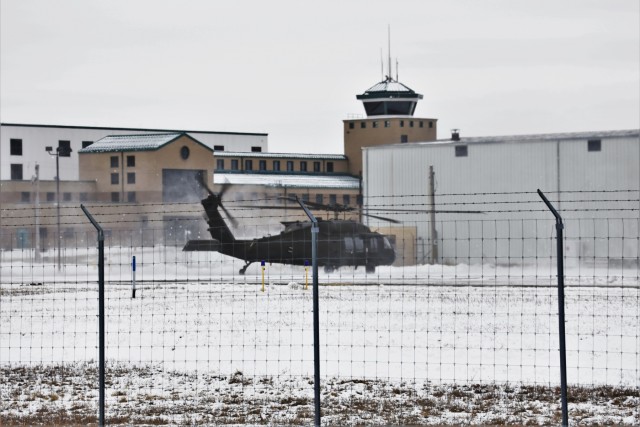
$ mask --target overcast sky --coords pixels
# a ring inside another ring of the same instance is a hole
[[[439,138],[448,138],[451,128],[460,128],[463,136],[477,136],[640,128],[640,1],[626,0],[362,1],[134,1],[60,1],[2,0],[0,7],[0,121],[5,122],[205,130],[268,133],[270,151],[342,153],[342,120],[353,114],[365,114],[362,105],[354,97],[380,80],[380,49],[387,50],[387,26],[391,25],[393,62],[399,61],[399,80],[424,96],[416,110],[416,116],[438,119]]]

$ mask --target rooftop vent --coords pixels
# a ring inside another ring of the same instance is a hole
[[[452,132],[451,139],[453,141],[460,141],[460,134],[459,129],[452,129],[451,132]]]

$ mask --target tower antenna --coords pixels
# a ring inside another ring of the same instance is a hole
[[[384,64],[383,55],[383,50],[384,49],[380,48],[380,52],[381,70],[381,81],[385,80],[384,79],[384,73],[383,68]]]
[[[388,24],[388,78],[391,79],[392,79],[391,59],[391,55],[390,53],[391,49],[390,46],[391,41],[390,30],[390,24]]]
[[[399,81],[399,76],[398,65],[398,61],[396,57],[396,81]]]

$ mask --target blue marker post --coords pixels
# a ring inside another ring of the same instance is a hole
[[[266,291],[265,290],[264,274],[265,268],[265,261],[263,260],[261,261],[262,279],[262,292]]]
[[[136,299],[135,298],[136,290],[136,258],[134,255],[132,258],[132,298]]]

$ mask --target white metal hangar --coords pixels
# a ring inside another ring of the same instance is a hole
[[[535,238],[542,232],[547,237],[553,233],[553,219],[536,194],[537,189],[545,191],[567,220],[565,233],[569,258],[598,260],[621,263],[638,263],[638,249],[640,172],[640,129],[613,131],[461,138],[456,132],[449,140],[409,144],[398,144],[363,148],[363,180],[365,209],[385,211],[384,215],[403,221],[405,227],[415,227],[414,241],[405,243],[414,259],[404,261],[408,263],[440,262],[471,263],[491,261],[497,263],[525,263],[529,257],[550,256],[553,250],[548,243]],[[429,167],[434,170],[434,203],[430,201]],[[448,211],[474,211],[474,213],[452,213]],[[543,224],[544,231],[535,229]],[[432,208],[436,213],[430,217]]]

